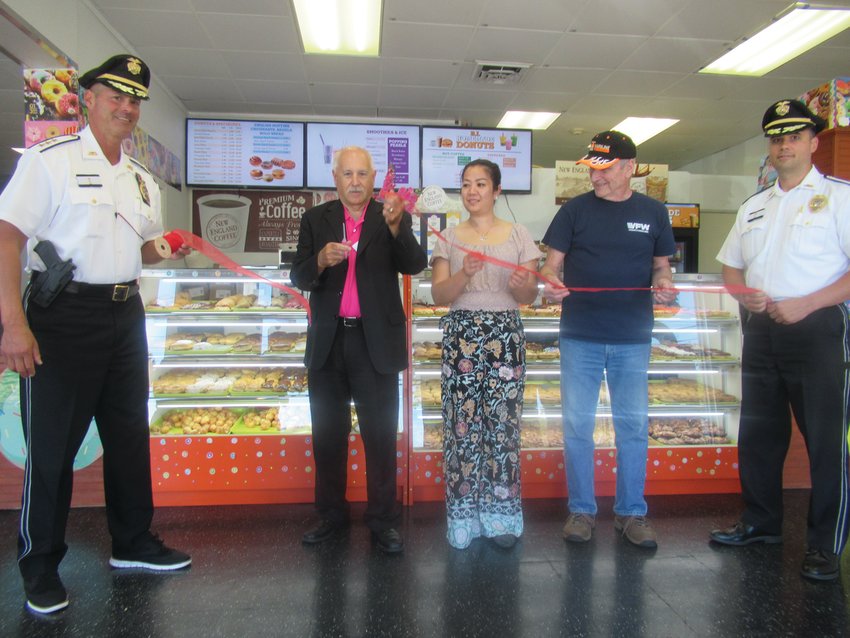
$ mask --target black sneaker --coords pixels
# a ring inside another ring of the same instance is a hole
[[[67,607],[69,603],[67,592],[58,574],[58,573],[48,573],[25,579],[24,583],[27,599],[26,605],[28,609],[41,614],[51,614]]]
[[[151,534],[145,541],[138,543],[133,549],[123,550],[114,548],[109,563],[113,568],[142,568],[160,571],[168,571],[181,569],[191,564],[191,557],[186,553],[167,547],[157,535]]]

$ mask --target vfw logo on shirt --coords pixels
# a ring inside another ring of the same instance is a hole
[[[650,224],[646,223],[632,222],[627,222],[627,230],[630,232],[638,232],[646,234],[650,232]]]

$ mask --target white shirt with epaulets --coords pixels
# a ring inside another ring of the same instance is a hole
[[[746,200],[738,210],[736,221],[716,258],[729,267],[744,270],[747,286],[764,291],[774,300],[804,296],[830,285],[850,270],[850,182],[823,175],[813,167],[798,186],[786,192],[780,188],[779,182]]]
[[[90,283],[117,283],[137,279],[141,272],[141,244],[162,235],[159,187],[146,169],[122,151],[119,163],[113,166],[106,158],[90,129],[86,128],[76,135],[53,138],[25,150],[9,183],[0,196],[0,218],[12,224],[28,237],[28,270],[44,270],[44,265],[32,249],[39,240],[50,240],[63,260],[71,259],[76,266],[74,280]]]

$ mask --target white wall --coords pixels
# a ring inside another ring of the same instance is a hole
[[[55,0],[4,0],[3,4],[10,8],[62,54],[71,59],[82,72],[98,65],[113,55],[124,52],[136,54],[123,39],[106,26],[96,9],[84,0],[64,0],[60,3]],[[156,69],[152,69],[151,100],[143,104],[139,126],[183,160],[185,145],[185,108],[156,78]],[[163,215],[166,228],[191,228],[189,191],[185,187],[179,191],[158,180],[162,190]]]

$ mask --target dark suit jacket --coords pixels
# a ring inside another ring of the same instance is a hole
[[[404,213],[398,236],[393,238],[382,216],[382,204],[371,199],[366,211],[356,256],[356,275],[364,334],[372,363],[378,372],[386,374],[397,372],[407,367],[409,359],[407,348],[404,312],[400,292],[398,274],[415,274],[423,270],[428,262],[425,252],[412,234],[412,220],[410,214]],[[297,250],[291,273],[293,284],[308,292],[312,318],[309,328],[304,361],[307,368],[319,368],[326,362],[337,329],[339,307],[348,267],[347,260],[318,274],[317,255],[326,243],[343,241],[344,213],[342,203],[338,200],[319,205],[307,211],[302,218]]]

